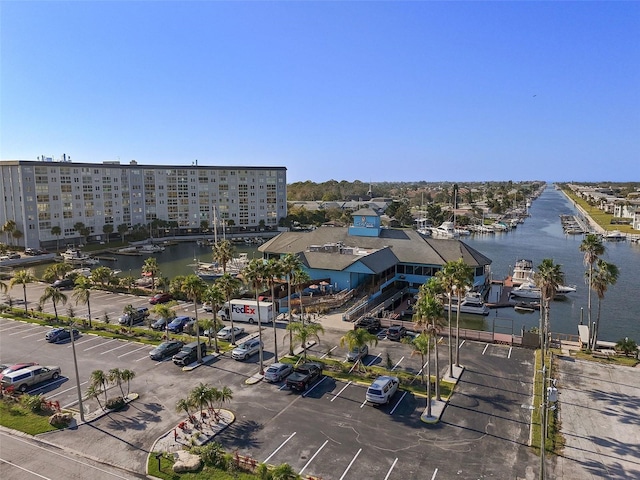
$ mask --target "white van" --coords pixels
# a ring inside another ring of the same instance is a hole
[[[397,377],[385,376],[379,376],[367,390],[366,395],[366,401],[376,405],[387,404],[398,389],[399,385],[399,380]]]

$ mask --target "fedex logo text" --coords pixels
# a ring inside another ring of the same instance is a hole
[[[248,305],[232,305],[232,309],[233,313],[237,313],[249,315],[255,315],[256,313],[256,308]]]

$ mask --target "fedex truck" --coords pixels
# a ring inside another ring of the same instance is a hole
[[[222,308],[216,315],[224,321],[228,321],[231,315],[234,322],[238,321],[241,322],[258,323],[258,306],[260,310],[260,323],[270,323],[274,321],[273,304],[270,302],[258,302],[248,299],[233,299]]]

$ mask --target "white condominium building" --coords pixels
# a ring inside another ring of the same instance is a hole
[[[287,215],[286,192],[286,167],[174,166],[127,164],[117,162],[91,163],[80,163],[65,161],[20,161],[0,161],[0,228],[14,221],[13,231],[0,236],[1,241],[34,248],[60,241],[83,237],[74,227],[82,223],[89,239],[103,238],[106,231],[118,232],[123,226],[150,225],[154,222],[168,222],[180,231],[197,233],[202,229],[213,228],[214,224],[252,228],[260,226],[276,228],[281,218]]]

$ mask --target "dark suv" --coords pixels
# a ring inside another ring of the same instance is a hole
[[[395,325],[388,327],[387,334],[387,339],[389,340],[396,341],[400,341],[407,333],[406,327]]]
[[[381,328],[381,324],[379,319],[374,317],[365,317],[356,321],[354,325],[354,330],[359,328],[366,329],[370,333],[374,333],[378,332]]]
[[[194,362],[198,359],[198,342],[193,342],[183,346],[179,352],[173,356],[173,363],[180,366],[185,366],[190,364]],[[206,343],[200,342],[199,344],[201,352],[201,357],[205,357],[207,352],[206,347]]]
[[[63,278],[65,279],[60,279],[55,281],[52,285],[55,288],[61,289],[72,288],[76,285],[73,279],[69,278]]]

